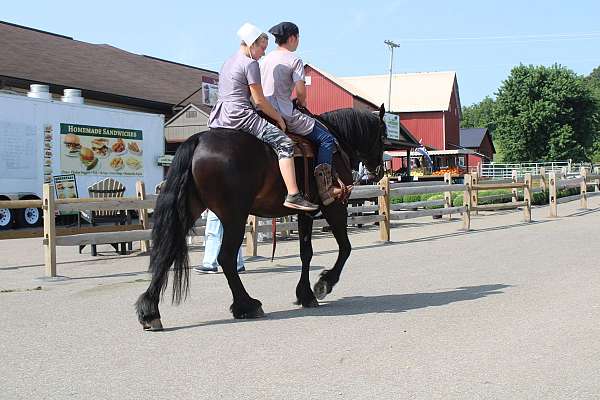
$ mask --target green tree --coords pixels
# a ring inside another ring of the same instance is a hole
[[[597,132],[592,152],[590,157],[592,161],[596,163],[600,163],[600,132],[597,131],[600,130],[600,66],[594,69],[589,75],[585,77],[585,81],[588,86],[592,92],[595,98],[596,102],[596,120]]]
[[[520,65],[512,69],[510,76],[503,82],[497,93],[496,102],[494,109],[495,137],[505,162],[571,159],[578,161],[588,160],[592,153],[597,130],[596,103],[591,90],[582,77],[578,76],[571,70],[559,65],[549,67]]]
[[[589,75],[585,77],[585,81],[588,86],[593,93],[597,100],[600,101],[600,66],[594,69]]]
[[[461,128],[487,128],[491,135],[495,129],[494,112],[495,101],[487,95],[481,102],[473,104],[470,106],[464,106],[462,109]]]

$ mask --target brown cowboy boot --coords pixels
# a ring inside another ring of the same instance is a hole
[[[323,205],[327,206],[334,202],[335,198],[333,183],[331,166],[323,163],[315,167],[314,174],[316,178],[316,181],[319,195],[323,204]]]

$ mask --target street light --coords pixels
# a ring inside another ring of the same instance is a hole
[[[390,40],[385,40],[384,43],[389,47],[391,52],[390,59],[389,83],[388,96],[388,111],[392,112],[391,107],[391,96],[392,80],[393,58],[393,56],[394,48],[398,48],[401,46]]]

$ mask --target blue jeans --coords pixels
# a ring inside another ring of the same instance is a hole
[[[332,162],[333,152],[335,148],[335,140],[332,134],[319,123],[316,121],[314,127],[311,133],[305,136],[305,137],[313,142],[318,146],[317,165],[322,164],[327,164],[331,166]]]
[[[205,252],[203,262],[203,266],[207,268],[218,268],[219,266],[217,258],[220,250],[223,234],[223,227],[219,219],[210,209],[207,214],[207,217],[205,233]],[[237,263],[237,269],[244,267],[244,261],[240,248],[238,252]]]

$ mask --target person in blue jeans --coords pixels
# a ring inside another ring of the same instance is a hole
[[[336,146],[334,137],[324,126],[313,118],[299,111],[293,106],[292,95],[295,91],[297,103],[302,107],[306,107],[307,94],[305,84],[304,62],[294,53],[297,49],[299,44],[299,28],[292,22],[283,22],[269,29],[269,33],[273,34],[278,47],[267,55],[260,66],[263,92],[269,102],[280,114],[285,122],[288,132],[303,136],[315,143],[318,147],[317,162],[314,173],[320,198],[323,204],[327,206],[334,202],[337,193],[339,195],[339,189],[333,186],[332,167],[333,152]]]
[[[223,234],[223,227],[219,219],[212,211],[208,210],[205,231],[205,251],[202,265],[194,268],[195,271],[201,273],[217,273],[219,268],[219,264],[217,259],[221,246]],[[238,251],[237,264],[237,271],[240,273],[245,271],[244,261],[240,247]]]

